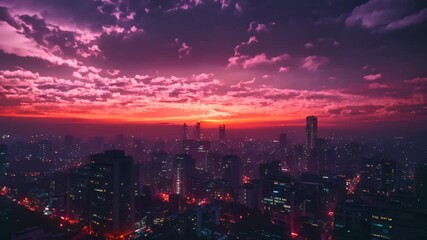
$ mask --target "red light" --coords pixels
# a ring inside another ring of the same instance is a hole
[[[246,184],[250,182],[250,177],[248,176],[243,176],[243,183]]]
[[[332,217],[334,214],[334,212],[333,211],[329,211],[328,213],[329,214],[327,215]]]
[[[162,201],[165,202],[169,202],[169,194],[165,193],[159,193],[159,195]]]
[[[294,232],[292,232],[291,235],[292,238],[294,238],[298,236],[298,234]]]

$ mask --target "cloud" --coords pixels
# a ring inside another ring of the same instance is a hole
[[[26,79],[36,79],[39,77],[39,73],[34,73],[30,71],[28,71],[21,69],[17,69],[19,70],[12,71],[8,70],[0,71],[0,75],[2,75],[7,78],[11,78]]]
[[[313,56],[308,56],[303,59],[303,63],[301,66],[302,69],[306,69],[306,70],[314,72],[316,71],[322,66],[328,63],[329,59],[325,57]]]
[[[0,6],[0,21],[3,21],[7,23],[17,29],[20,29],[20,26],[12,16],[10,13],[9,9],[5,7]]]
[[[291,69],[288,67],[282,66],[279,68],[279,72],[287,72]]]
[[[354,115],[352,116],[359,115],[364,115],[371,114],[375,113],[381,109],[385,108],[384,107],[383,105],[349,105],[351,106],[347,106],[336,108],[332,108],[328,110],[328,113],[332,115]]]
[[[381,73],[380,75],[379,73],[377,74],[371,74],[363,76],[364,79],[370,81],[374,81],[383,77]]]
[[[305,43],[304,46],[305,48],[309,49],[314,47],[313,43],[309,42],[307,43]]]
[[[347,26],[355,26],[359,25],[368,29],[375,29],[381,31],[391,31],[422,23],[423,21],[427,20],[427,9],[423,9],[415,13],[411,13],[411,6],[414,1],[394,0],[369,0],[368,2],[356,7],[345,21]]]
[[[193,78],[198,81],[202,81],[207,80],[211,77],[215,76],[214,75],[213,73],[201,73],[197,75],[194,75],[193,73]]]
[[[262,23],[261,23],[258,21],[252,21],[249,25],[248,32],[266,32],[270,30],[272,26],[276,25],[275,24],[275,22],[270,22],[266,24]]]
[[[108,25],[110,26],[103,26],[102,28],[104,33],[108,35],[115,34],[121,34],[125,32],[125,29],[116,25],[117,26]]]
[[[179,58],[182,58],[186,56],[189,56],[192,49],[188,44],[184,42],[180,42],[180,41],[177,37],[175,40],[175,43],[179,46],[178,53]]]
[[[371,89],[388,89],[391,87],[387,85],[388,84],[374,83],[370,83],[368,87]]]
[[[282,54],[274,57],[268,57],[266,53],[261,53],[251,57],[247,55],[243,55],[233,56],[228,59],[228,63],[227,67],[237,66],[241,66],[245,69],[252,68],[259,66],[266,65],[273,65],[284,61],[290,58],[290,55],[286,54]]]
[[[374,35],[362,31],[345,29],[345,36],[340,34],[343,21],[348,17],[347,26],[361,26],[371,31],[391,31],[422,23],[425,12],[422,5],[396,4],[396,0],[382,1],[382,5],[362,12],[352,11],[355,3],[333,6],[323,1],[318,4],[306,4],[296,1],[184,0],[176,1],[97,1],[75,0],[68,2],[60,1],[14,0],[1,3],[9,7],[0,9],[0,66],[0,99],[13,107],[1,108],[0,112],[42,114],[47,116],[102,117],[145,121],[145,117],[175,122],[187,117],[199,117],[228,116],[235,119],[257,116],[261,119],[277,119],[281,121],[287,116],[300,118],[307,114],[316,114],[323,118],[335,118],[326,109],[342,109],[352,111],[347,106],[361,105],[406,106],[425,103],[424,73],[420,66],[423,38],[408,32],[408,36]],[[373,65],[379,69],[386,69],[387,81],[360,82],[364,75],[375,75],[379,72],[369,67],[360,75],[360,68],[366,64]],[[377,119],[387,112],[381,108],[377,113],[361,115]],[[397,73],[399,64],[403,67],[411,66],[411,73]],[[314,33],[310,37],[295,27]],[[351,21],[350,13],[360,17]],[[298,11],[301,7],[308,8],[305,12]],[[237,8],[243,7],[244,12],[238,12]],[[341,45],[342,51],[336,49]]]
[[[404,80],[405,83],[417,84],[420,83],[427,83],[427,77],[418,77],[416,78],[411,79],[407,80]]]
[[[236,2],[235,5],[235,10],[237,14],[237,15],[241,15],[243,13],[243,9],[240,3],[238,2]]]
[[[406,16],[403,18],[392,22],[387,25],[384,29],[385,30],[395,30],[407,27],[412,25],[419,24],[427,20],[427,8],[424,9],[423,8],[420,12],[407,16]]]
[[[281,62],[289,58],[289,55],[287,54],[278,55],[278,56],[270,58],[264,53],[262,53],[250,58],[246,59],[243,63],[243,68],[251,68],[259,65],[268,64],[272,64],[276,63]]]
[[[251,36],[246,42],[242,42],[237,45],[236,46],[234,49],[234,55],[236,56],[241,54],[240,49],[241,51],[241,48],[249,46],[254,44],[258,42],[257,38],[255,36]]]
[[[184,42],[181,45],[180,49],[178,49],[179,57],[179,58],[183,58],[185,56],[189,56],[192,48],[189,46]]]

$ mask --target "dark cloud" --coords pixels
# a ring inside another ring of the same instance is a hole
[[[269,115],[276,107],[282,115],[324,113],[348,117],[371,115],[382,116],[386,113],[408,115],[425,111],[421,104],[426,98],[425,81],[427,60],[426,53],[427,32],[423,30],[427,25],[427,4],[420,1],[386,0],[359,0],[355,1],[323,0],[302,1],[188,0],[145,1],[133,0],[16,0],[12,1],[0,0],[0,30],[4,37],[0,41],[0,66],[3,94],[1,100],[16,105],[15,110],[23,111],[17,103],[28,102],[34,105],[27,107],[48,112],[61,111],[60,106],[68,106],[70,113],[82,113],[90,104],[94,105],[92,113],[111,114],[132,110],[135,114],[158,111],[159,116],[172,111],[178,118],[183,106],[192,110],[194,116],[245,116],[249,114]],[[402,111],[405,105],[413,111]],[[168,106],[168,111],[159,110]]]
[[[338,108],[330,109],[328,110],[328,114],[335,115],[350,115],[354,116],[357,115],[361,115],[372,114],[379,110],[384,108],[384,106],[380,105],[364,105],[360,106],[347,106]]]
[[[9,9],[5,7],[1,7],[0,5],[0,21],[2,21],[6,22],[10,25],[18,29],[21,27],[19,25],[11,15]]]
[[[359,25],[368,29],[375,29],[381,32],[401,29],[413,25],[419,24],[427,20],[427,8],[419,10],[420,6],[416,0],[369,0],[369,1],[355,8],[345,22],[349,26]]]

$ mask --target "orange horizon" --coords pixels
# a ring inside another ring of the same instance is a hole
[[[76,114],[59,114],[53,115],[31,114],[21,115],[23,114],[9,114],[2,114],[0,117],[5,117],[25,119],[37,119],[42,120],[46,119],[51,120],[64,121],[68,123],[79,124],[117,124],[140,125],[172,125],[179,126],[185,123],[190,126],[200,121],[205,129],[216,128],[220,125],[224,124],[229,128],[238,129],[257,128],[280,127],[301,127],[305,126],[305,117],[284,118],[276,117],[267,117],[259,116],[234,118],[214,119],[201,119],[194,117],[154,117],[148,118],[120,116],[115,117],[107,116],[95,116],[91,114],[79,114],[77,117]],[[344,127],[349,128],[350,126],[347,121],[343,125],[343,120],[348,120],[341,117],[339,118],[332,118],[332,117],[316,115],[319,119],[319,121],[323,127]],[[373,123],[379,122],[378,119],[372,119],[368,120],[364,119],[355,119],[351,125],[355,125]],[[393,120],[389,120],[390,122],[394,122]]]

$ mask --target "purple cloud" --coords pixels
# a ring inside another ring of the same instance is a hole
[[[270,22],[266,24],[262,23],[261,23],[258,21],[252,21],[249,25],[248,32],[264,32],[269,31],[271,27],[275,25],[275,22]]]
[[[416,13],[411,13],[411,7],[415,2],[412,0],[407,1],[397,0],[369,0],[369,1],[355,8],[354,9],[351,14],[345,21],[347,26],[355,26],[359,25],[368,29],[375,29],[381,31],[389,31],[403,28],[420,23],[427,20],[427,9],[423,9]]]
[[[322,66],[328,63],[329,59],[325,57],[313,56],[308,56],[303,59],[303,63],[301,66],[302,69],[306,69],[306,70],[314,72],[316,71]]]
[[[363,76],[364,79],[368,81],[374,81],[378,79],[382,78],[382,74],[378,74],[380,73],[376,74],[371,74]]]

